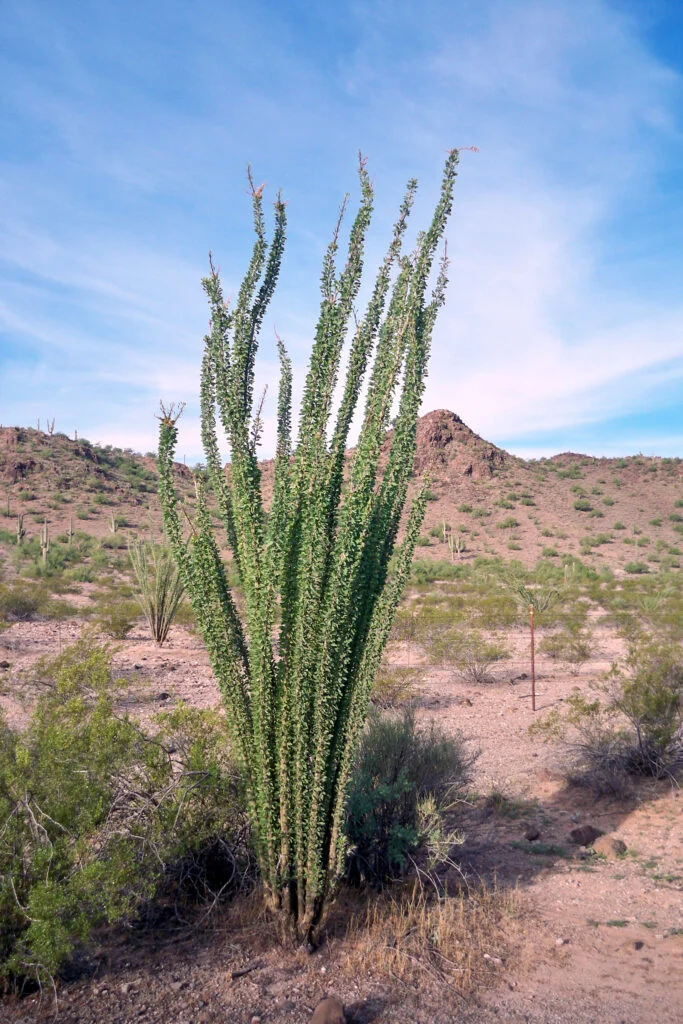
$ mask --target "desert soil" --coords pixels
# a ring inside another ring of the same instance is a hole
[[[482,987],[468,1002],[443,986],[422,987],[418,994],[374,968],[354,975],[344,964],[344,941],[336,936],[313,955],[282,949],[259,921],[235,920],[231,907],[218,909],[199,927],[170,922],[145,930],[108,932],[58,992],[59,1019],[66,1024],[126,1024],[130,1021],[171,1024],[208,1024],[214,1022],[299,1024],[310,1019],[312,1007],[329,990],[345,1000],[350,1021],[398,1024],[461,1021],[484,1024],[494,1021],[569,1024],[600,1020],[614,1024],[673,1024],[683,1018],[683,801],[677,789],[661,784],[648,786],[629,805],[597,800],[564,784],[557,767],[558,749],[529,734],[532,717],[526,634],[518,629],[507,636],[514,653],[492,684],[472,685],[450,668],[429,666],[417,646],[395,645],[389,655],[394,663],[419,668],[419,718],[465,734],[481,751],[474,785],[480,797],[462,808],[459,822],[466,839],[456,856],[467,879],[516,891],[523,927],[517,930],[516,947],[505,961],[482,953]],[[218,694],[203,646],[195,635],[177,626],[163,649],[156,648],[145,628],[139,626],[118,646],[117,668],[136,679],[125,708],[147,722],[157,709],[185,700],[202,707],[218,706]],[[83,624],[74,621],[17,623],[0,635],[0,661],[6,666],[0,703],[13,725],[26,721],[27,704],[21,701],[21,675],[40,655],[53,654],[78,637]],[[538,662],[537,713],[558,706],[575,685],[585,689],[619,652],[619,639],[598,624],[596,654],[577,676],[542,658]],[[568,841],[569,832],[578,825],[591,824],[625,841],[628,853],[620,859],[600,860]],[[0,1002],[0,1020],[14,1024],[53,1017],[55,1000],[47,994]],[[533,843],[524,837],[532,826],[540,835]],[[485,797],[495,790],[503,795],[497,802]],[[232,972],[253,968],[233,980]]]

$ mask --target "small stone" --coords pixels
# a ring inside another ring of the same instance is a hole
[[[633,948],[637,951],[638,951],[644,948],[645,944],[642,940],[637,940],[633,942]]]
[[[540,831],[536,826],[531,826],[525,830],[524,836],[526,840],[532,842],[540,838]]]
[[[569,944],[569,939],[565,938],[558,938],[555,940],[555,944],[557,947],[561,947]]]
[[[12,664],[8,661],[4,660],[0,662],[0,669],[5,670],[10,668]]]
[[[329,996],[321,1001],[315,1009],[311,1020],[311,1024],[346,1024],[343,1004],[340,999],[334,996]]]
[[[168,700],[171,698],[171,694],[165,691],[163,691],[155,696],[155,700],[159,702],[163,702]]]
[[[618,839],[608,835],[602,835],[596,839],[593,845],[593,850],[597,853],[604,856],[608,859],[613,859],[617,857],[622,856],[627,852],[627,847],[623,840]]]
[[[250,1024],[261,1024],[261,1017],[255,1015],[253,1016],[252,1016]]]
[[[583,825],[571,830],[568,837],[570,842],[577,845],[588,846],[594,843],[596,839],[603,835],[602,831],[591,825]]]
[[[183,980],[184,981],[179,981],[171,982],[169,987],[172,992],[177,993],[187,988],[188,986],[188,982]]]
[[[133,988],[133,982],[127,982],[120,985],[120,990],[121,994],[125,996],[129,994]]]

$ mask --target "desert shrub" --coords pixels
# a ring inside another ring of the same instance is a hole
[[[592,651],[592,643],[593,637],[591,631],[584,628],[580,625],[569,621],[564,628],[542,639],[539,645],[539,650],[554,659],[563,661],[569,664],[573,672],[578,672],[581,665],[590,659]]]
[[[414,701],[416,697],[416,693],[414,684],[418,670],[412,668],[400,666],[393,666],[383,662],[375,679],[371,695],[372,704],[387,710],[401,707]]]
[[[102,539],[101,544],[102,548],[116,551],[121,550],[127,547],[127,542],[125,538],[116,534],[113,534]]]
[[[625,564],[624,567],[625,572],[632,575],[641,575],[649,572],[649,568],[646,563],[639,561],[632,561]]]
[[[474,627],[486,630],[493,630],[515,625],[518,620],[518,609],[516,601],[507,593],[496,590],[473,593],[471,600],[466,601],[465,605],[471,622]]]
[[[587,498],[579,498],[574,501],[573,506],[575,510],[585,512],[590,512],[594,509],[590,502]]]
[[[516,518],[512,516],[508,516],[497,524],[499,529],[509,529],[519,527],[520,523]]]
[[[138,541],[129,546],[130,559],[139,589],[138,599],[156,644],[162,645],[167,637],[184,593],[184,587],[172,554],[168,548],[159,547]]]
[[[576,691],[567,699],[568,711],[563,717],[556,710],[539,723],[537,730],[564,739],[570,756],[567,777],[575,783],[587,786],[599,795],[608,794],[623,796],[631,793],[633,777],[676,778],[683,770],[683,656],[678,645],[647,638],[636,637],[630,641],[626,659],[613,665],[591,699]],[[574,729],[567,740],[569,726]]]
[[[8,621],[29,621],[44,613],[49,605],[49,595],[45,588],[32,585],[24,581],[17,580],[10,584],[0,586],[0,617]]]
[[[351,879],[381,882],[402,874],[421,848],[428,847],[434,852],[444,853],[457,842],[458,837],[447,832],[444,816],[447,807],[469,782],[477,755],[468,750],[460,734],[446,736],[435,727],[417,729],[412,711],[396,716],[370,715],[358,752],[348,804],[346,830],[350,846],[347,871]]]
[[[237,778],[227,750],[224,721],[216,716],[180,707],[170,716],[161,716],[154,741],[127,718],[114,713],[115,688],[111,668],[111,650],[86,639],[36,668],[44,688],[27,729],[21,734],[0,723],[0,987],[27,976],[42,981],[59,970],[76,944],[86,941],[96,925],[132,917],[169,877],[176,884],[186,875],[188,865],[219,837],[233,849],[236,862],[244,836]]]
[[[500,641],[487,639],[479,629],[454,629],[444,632],[435,638],[428,649],[433,661],[452,664],[456,666],[466,680],[476,684],[484,683],[492,681],[491,668],[495,662],[508,657],[508,651]]]
[[[415,559],[411,565],[410,576],[410,581],[419,584],[426,584],[438,581],[443,581],[461,578],[467,573],[467,567],[455,565],[448,561],[442,560],[435,560]]]
[[[138,603],[133,601],[119,600],[114,599],[100,602],[97,611],[97,623],[101,632],[115,639],[124,639],[131,631],[140,615],[140,608]]]

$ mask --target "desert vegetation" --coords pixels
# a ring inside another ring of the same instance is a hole
[[[434,1019],[434,1008],[457,992],[457,999],[509,977],[537,924],[525,929],[523,885],[531,879],[557,903],[567,879],[605,882],[586,928],[603,935],[637,927],[674,940],[678,934],[662,899],[656,926],[638,902],[642,882],[652,901],[680,886],[683,866],[668,838],[682,769],[683,591],[680,570],[683,494],[680,460],[600,460],[568,455],[524,463],[478,437],[454,414],[441,409],[417,419],[431,327],[445,288],[445,262],[436,269],[436,292],[427,295],[429,272],[450,206],[456,160],[452,155],[433,223],[410,256],[400,250],[415,187],[411,184],[366,312],[351,328],[351,359],[331,429],[332,398],[359,284],[373,195],[365,169],[344,270],[336,270],[338,231],[325,259],[321,311],[296,443],[291,436],[291,368],[282,342],[279,429],[275,462],[258,462],[261,414],[252,389],[257,330],[277,279],[284,242],[284,208],[276,206],[274,238],[267,244],[260,191],[252,195],[257,235],[252,261],[232,313],[227,311],[214,267],[204,284],[213,314],[201,373],[205,464],[191,469],[173,461],[177,410],[163,411],[158,455],[139,456],[49,431],[3,427],[0,466],[7,491],[0,537],[0,983],[6,993],[60,986],[100,942],[192,924],[195,933],[226,921],[235,976],[222,1005],[244,1009],[234,990],[269,954],[320,987],[319,956],[349,985],[391,978],[412,1020]],[[572,837],[584,818],[628,837],[616,869],[606,854]],[[348,430],[365,374],[370,382],[358,445],[347,450]],[[611,881],[613,870],[632,882],[633,922]],[[630,840],[630,820],[646,835],[652,806],[659,839]],[[220,423],[231,446],[227,473],[216,442]],[[532,711],[532,674],[539,712]]]

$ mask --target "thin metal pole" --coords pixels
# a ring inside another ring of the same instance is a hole
[[[535,651],[534,628],[534,607],[531,603],[529,607],[530,631],[530,642],[531,664],[531,680],[532,702],[532,711],[536,712],[536,699],[535,676]]]

